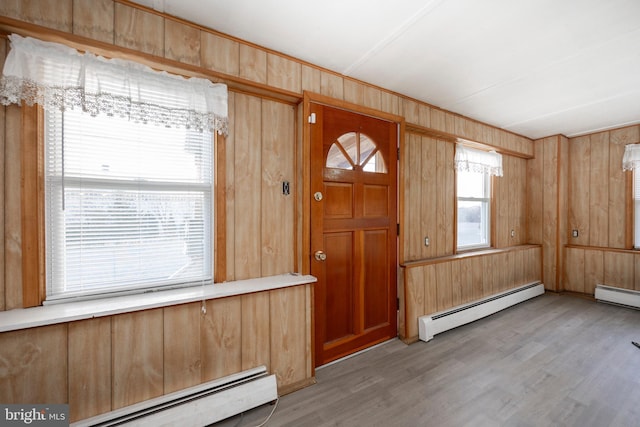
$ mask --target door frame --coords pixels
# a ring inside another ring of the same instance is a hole
[[[396,123],[398,130],[397,140],[398,150],[403,151],[405,134],[405,120],[402,116],[363,106],[304,90],[303,95],[301,124],[302,132],[302,156],[301,160],[302,172],[302,208],[301,249],[300,269],[302,274],[310,274],[312,253],[311,248],[311,124],[309,120],[311,103],[320,104]],[[399,161],[396,178],[397,198],[396,202],[397,210],[397,222],[400,223],[403,211],[402,205],[403,189],[401,185],[403,173],[403,162]],[[310,339],[312,375],[315,375],[315,319],[313,303],[314,299],[312,288],[311,302],[310,325],[311,335]],[[396,253],[396,273],[399,266],[401,240],[399,235]],[[401,298],[401,284],[398,280],[396,284],[398,298]],[[400,329],[402,321],[398,320],[396,329]]]

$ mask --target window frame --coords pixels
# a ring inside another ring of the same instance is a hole
[[[459,191],[459,173],[471,173],[465,172],[455,171],[455,231],[454,235],[455,239],[455,253],[484,250],[492,248],[494,239],[493,235],[494,229],[494,208],[495,204],[494,189],[494,177],[485,172],[482,174],[484,178],[484,192],[488,193],[488,197],[479,198],[475,197],[462,197],[458,195]],[[459,224],[458,209],[460,201],[479,201],[482,205],[487,214],[486,225],[486,236],[487,244],[460,245],[458,239]]]
[[[37,105],[29,106],[24,103],[20,106],[21,122],[20,136],[22,149],[20,154],[21,172],[20,199],[21,203],[22,259],[22,299],[24,308],[40,306],[46,299],[46,266],[45,193],[44,189],[45,165],[44,161],[45,141],[45,120],[43,107]],[[216,135],[213,148],[213,175],[212,198],[214,205],[212,212],[212,252],[213,284],[226,281],[226,241],[225,172],[226,138],[222,135]]]

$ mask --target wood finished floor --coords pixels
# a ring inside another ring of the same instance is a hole
[[[640,341],[640,311],[599,303],[569,295],[545,294],[479,321],[438,335],[429,343],[419,342],[408,346],[395,339],[371,350],[317,370],[317,384],[282,397],[268,426],[474,426],[640,426],[640,351],[630,341]],[[253,426],[263,421],[272,409],[272,405],[266,405],[216,424],[222,427]]]

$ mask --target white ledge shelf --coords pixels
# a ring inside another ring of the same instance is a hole
[[[313,283],[317,281],[315,276],[289,273],[280,275],[200,286],[169,290],[150,292],[140,294],[73,302],[54,304],[23,309],[16,309],[0,312],[0,332],[4,332],[107,316],[194,302],[272,290]]]

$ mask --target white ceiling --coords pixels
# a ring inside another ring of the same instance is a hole
[[[317,2],[301,0],[135,0],[141,4],[378,86],[531,138],[561,134],[573,136],[640,122],[640,0],[325,0]]]

